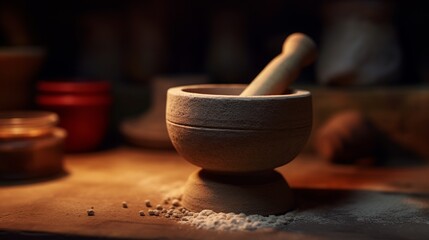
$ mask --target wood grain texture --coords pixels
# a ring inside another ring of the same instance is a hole
[[[253,232],[219,232],[195,229],[186,225],[179,224],[172,220],[158,217],[139,217],[138,210],[145,209],[144,200],[151,199],[153,203],[160,202],[165,194],[178,189],[184,184],[189,174],[197,169],[182,159],[174,152],[151,151],[128,148],[119,148],[109,151],[90,154],[69,155],[66,160],[68,175],[46,181],[19,183],[2,182],[0,189],[0,236],[28,238],[40,236],[51,237],[77,238],[82,237],[91,238],[150,239],[309,239],[377,239],[387,238],[392,239],[427,239],[429,232],[427,224],[421,223],[362,224],[349,217],[339,206],[341,201],[364,201],[358,196],[370,196],[375,195],[416,197],[424,203],[429,204],[429,183],[426,179],[429,172],[429,166],[410,167],[401,169],[377,168],[364,169],[352,166],[335,166],[324,163],[313,157],[302,155],[288,165],[278,169],[286,178],[297,196],[298,209],[336,221],[336,223],[310,223],[297,220],[280,230],[265,230]],[[86,210],[94,206],[95,216],[87,217]],[[121,205],[122,201],[127,201],[129,207],[125,210]]]

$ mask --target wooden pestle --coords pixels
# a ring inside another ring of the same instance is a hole
[[[316,57],[316,45],[309,37],[301,33],[295,33],[288,36],[283,44],[282,53],[273,59],[258,75],[240,95],[241,96],[271,95],[284,94],[288,87],[297,77],[301,69],[314,61]]]

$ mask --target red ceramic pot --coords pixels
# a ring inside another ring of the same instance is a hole
[[[100,146],[106,133],[108,122],[111,99],[110,91],[111,87],[108,82],[100,81],[96,82],[39,82],[37,87],[38,89],[37,104],[43,109],[52,111],[57,113],[60,119],[59,126],[67,130],[68,134],[65,143],[65,150],[69,152],[80,152],[93,150]]]

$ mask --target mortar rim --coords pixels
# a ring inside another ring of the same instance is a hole
[[[219,99],[242,100],[283,100],[290,99],[303,98],[311,96],[310,92],[306,90],[292,88],[288,89],[293,91],[292,93],[277,95],[269,95],[247,96],[232,95],[222,94],[210,94],[186,91],[192,89],[212,89],[219,88],[217,89],[228,88],[245,88],[248,84],[195,84],[193,85],[187,85],[170,88],[168,91],[168,95],[176,95],[193,97],[197,98],[214,99]]]

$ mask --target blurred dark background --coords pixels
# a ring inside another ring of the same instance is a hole
[[[288,34],[298,31],[306,33],[319,43],[326,26],[326,6],[335,1],[290,0],[238,1],[155,0],[151,1],[73,1],[69,0],[57,1],[3,0],[0,4],[1,13],[0,46],[34,45],[44,47],[47,51],[46,59],[37,79],[47,79],[71,77],[102,78],[110,81],[128,83],[146,83],[154,76],[161,74],[200,73],[210,73],[214,82],[249,82],[280,49],[281,43]],[[428,10],[424,1],[381,1],[390,5],[392,16],[388,18],[395,30],[402,55],[400,84],[427,83],[428,52],[426,28],[429,21]],[[311,68],[304,75],[303,80],[311,83],[317,81]],[[219,48],[229,50],[222,53],[217,52]]]
[[[227,83],[249,83],[271,59],[280,53],[283,40],[293,32],[302,32],[313,38],[318,46],[319,56],[315,64],[303,70],[296,83],[313,93],[314,135],[321,135],[319,129],[332,118],[331,125],[326,125],[319,143],[332,140],[327,149],[334,154],[330,158],[350,159],[350,156],[343,157],[340,153],[355,149],[357,158],[362,158],[360,152],[374,156],[376,152],[390,152],[396,156],[397,145],[425,157],[429,156],[428,127],[429,92],[427,86],[429,82],[429,38],[427,32],[429,20],[429,9],[424,1],[362,0],[267,0],[255,1],[222,0],[214,1],[180,0],[121,0],[99,1],[68,0],[58,1],[2,0],[0,4],[0,110],[36,109],[37,81],[55,81],[90,82],[102,80],[112,85],[112,110],[109,117],[110,125],[105,141],[112,145],[120,143],[120,130],[128,139],[133,133],[140,144],[151,130],[170,146],[164,122],[165,94],[167,87],[198,82]],[[378,142],[371,144],[374,135],[383,135]],[[355,114],[340,114],[351,109]],[[368,132],[363,136],[357,136],[356,132]],[[336,141],[344,144],[335,146]]]

